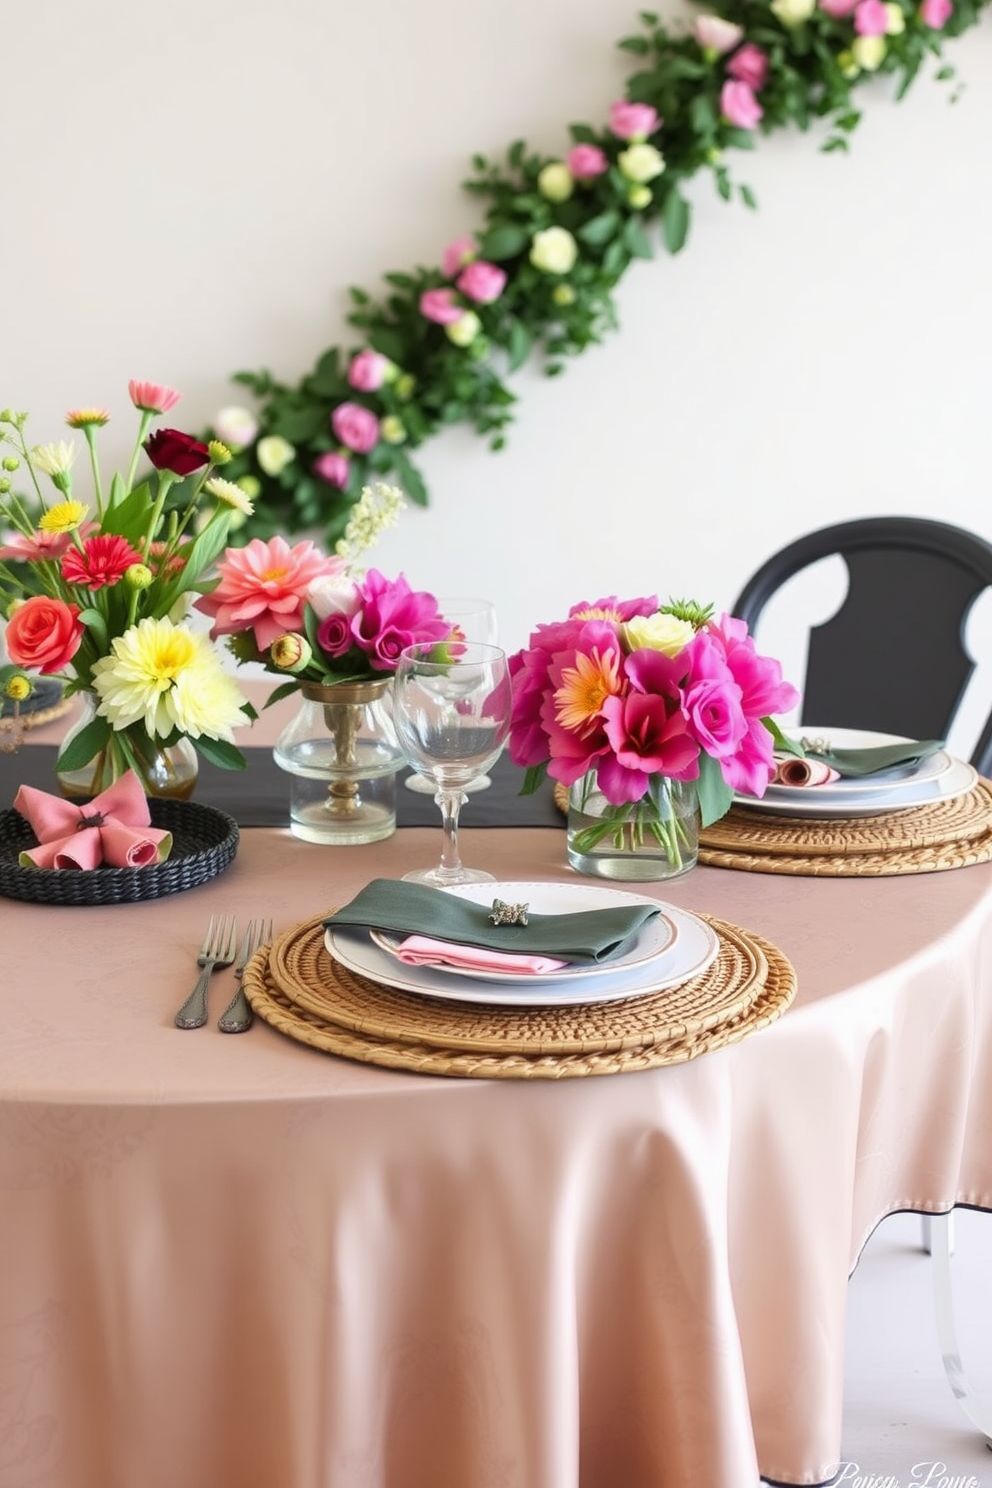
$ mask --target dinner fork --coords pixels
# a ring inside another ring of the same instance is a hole
[[[253,1021],[253,1013],[242,986],[243,972],[252,955],[263,945],[271,942],[273,934],[272,920],[261,920],[249,922],[235,968],[237,990],[233,999],[218,1021],[218,1028],[225,1033],[239,1033],[249,1030]]]
[[[193,991],[177,1012],[174,1021],[176,1026],[183,1029],[191,1029],[203,1026],[207,1020],[207,992],[210,976],[214,970],[230,965],[234,959],[237,946],[237,929],[235,917],[216,917],[212,915],[196,962],[202,970]]]

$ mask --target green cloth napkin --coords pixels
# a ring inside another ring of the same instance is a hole
[[[806,743],[805,753],[824,762],[839,772],[842,778],[857,778],[870,776],[900,767],[916,765],[943,748],[943,740],[924,740],[861,748],[841,748],[834,750],[817,750]]]
[[[333,929],[361,927],[412,934],[423,934],[457,943],[515,952],[545,954],[576,963],[599,963],[619,954],[647,921],[660,913],[660,906],[626,906],[552,915],[528,914],[528,925],[494,925],[490,919],[491,901],[481,905],[435,888],[413,882],[378,879],[367,885],[351,902],[324,919],[324,926]]]

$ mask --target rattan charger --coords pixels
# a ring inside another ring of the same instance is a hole
[[[776,946],[736,927],[710,920],[720,939],[719,954],[709,970],[674,989],[611,1003],[531,1009],[451,1002],[406,994],[350,973],[324,952],[321,920],[299,926],[275,941],[268,959],[258,957],[245,971],[244,989],[257,1014],[287,1035],[313,1047],[364,1062],[434,1074],[489,1078],[562,1078],[648,1068],[682,1062],[739,1039],[781,1016],[796,992],[793,966]]]

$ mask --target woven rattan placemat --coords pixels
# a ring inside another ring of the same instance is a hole
[[[323,951],[321,921],[311,921],[277,940],[269,960],[258,956],[245,971],[244,989],[258,1015],[297,1041],[335,1054],[393,1068],[466,1077],[499,1078],[563,1078],[649,1068],[687,1060],[741,1038],[779,1017],[795,995],[795,970],[778,948],[752,933],[710,919],[720,938],[720,952],[709,970],[680,987],[615,1003],[528,1009],[457,1003],[411,996],[350,974]],[[316,989],[295,982],[296,975],[309,979],[319,958],[322,962]]]

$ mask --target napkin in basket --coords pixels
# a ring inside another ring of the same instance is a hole
[[[528,924],[494,925],[489,917],[491,908],[425,885],[400,880],[376,879],[366,886],[349,904],[331,914],[322,922],[329,929],[358,928],[388,930],[497,951],[526,955],[546,955],[579,964],[601,963],[621,953],[644,924],[660,912],[660,905],[633,905],[553,915],[528,914]]]
[[[86,870],[101,866],[117,868],[145,866],[166,861],[172,848],[172,833],[152,826],[148,803],[139,780],[133,771],[127,771],[105,791],[83,806],[27,785],[20,786],[12,805],[28,821],[40,846],[20,852],[18,861],[21,867]]]

